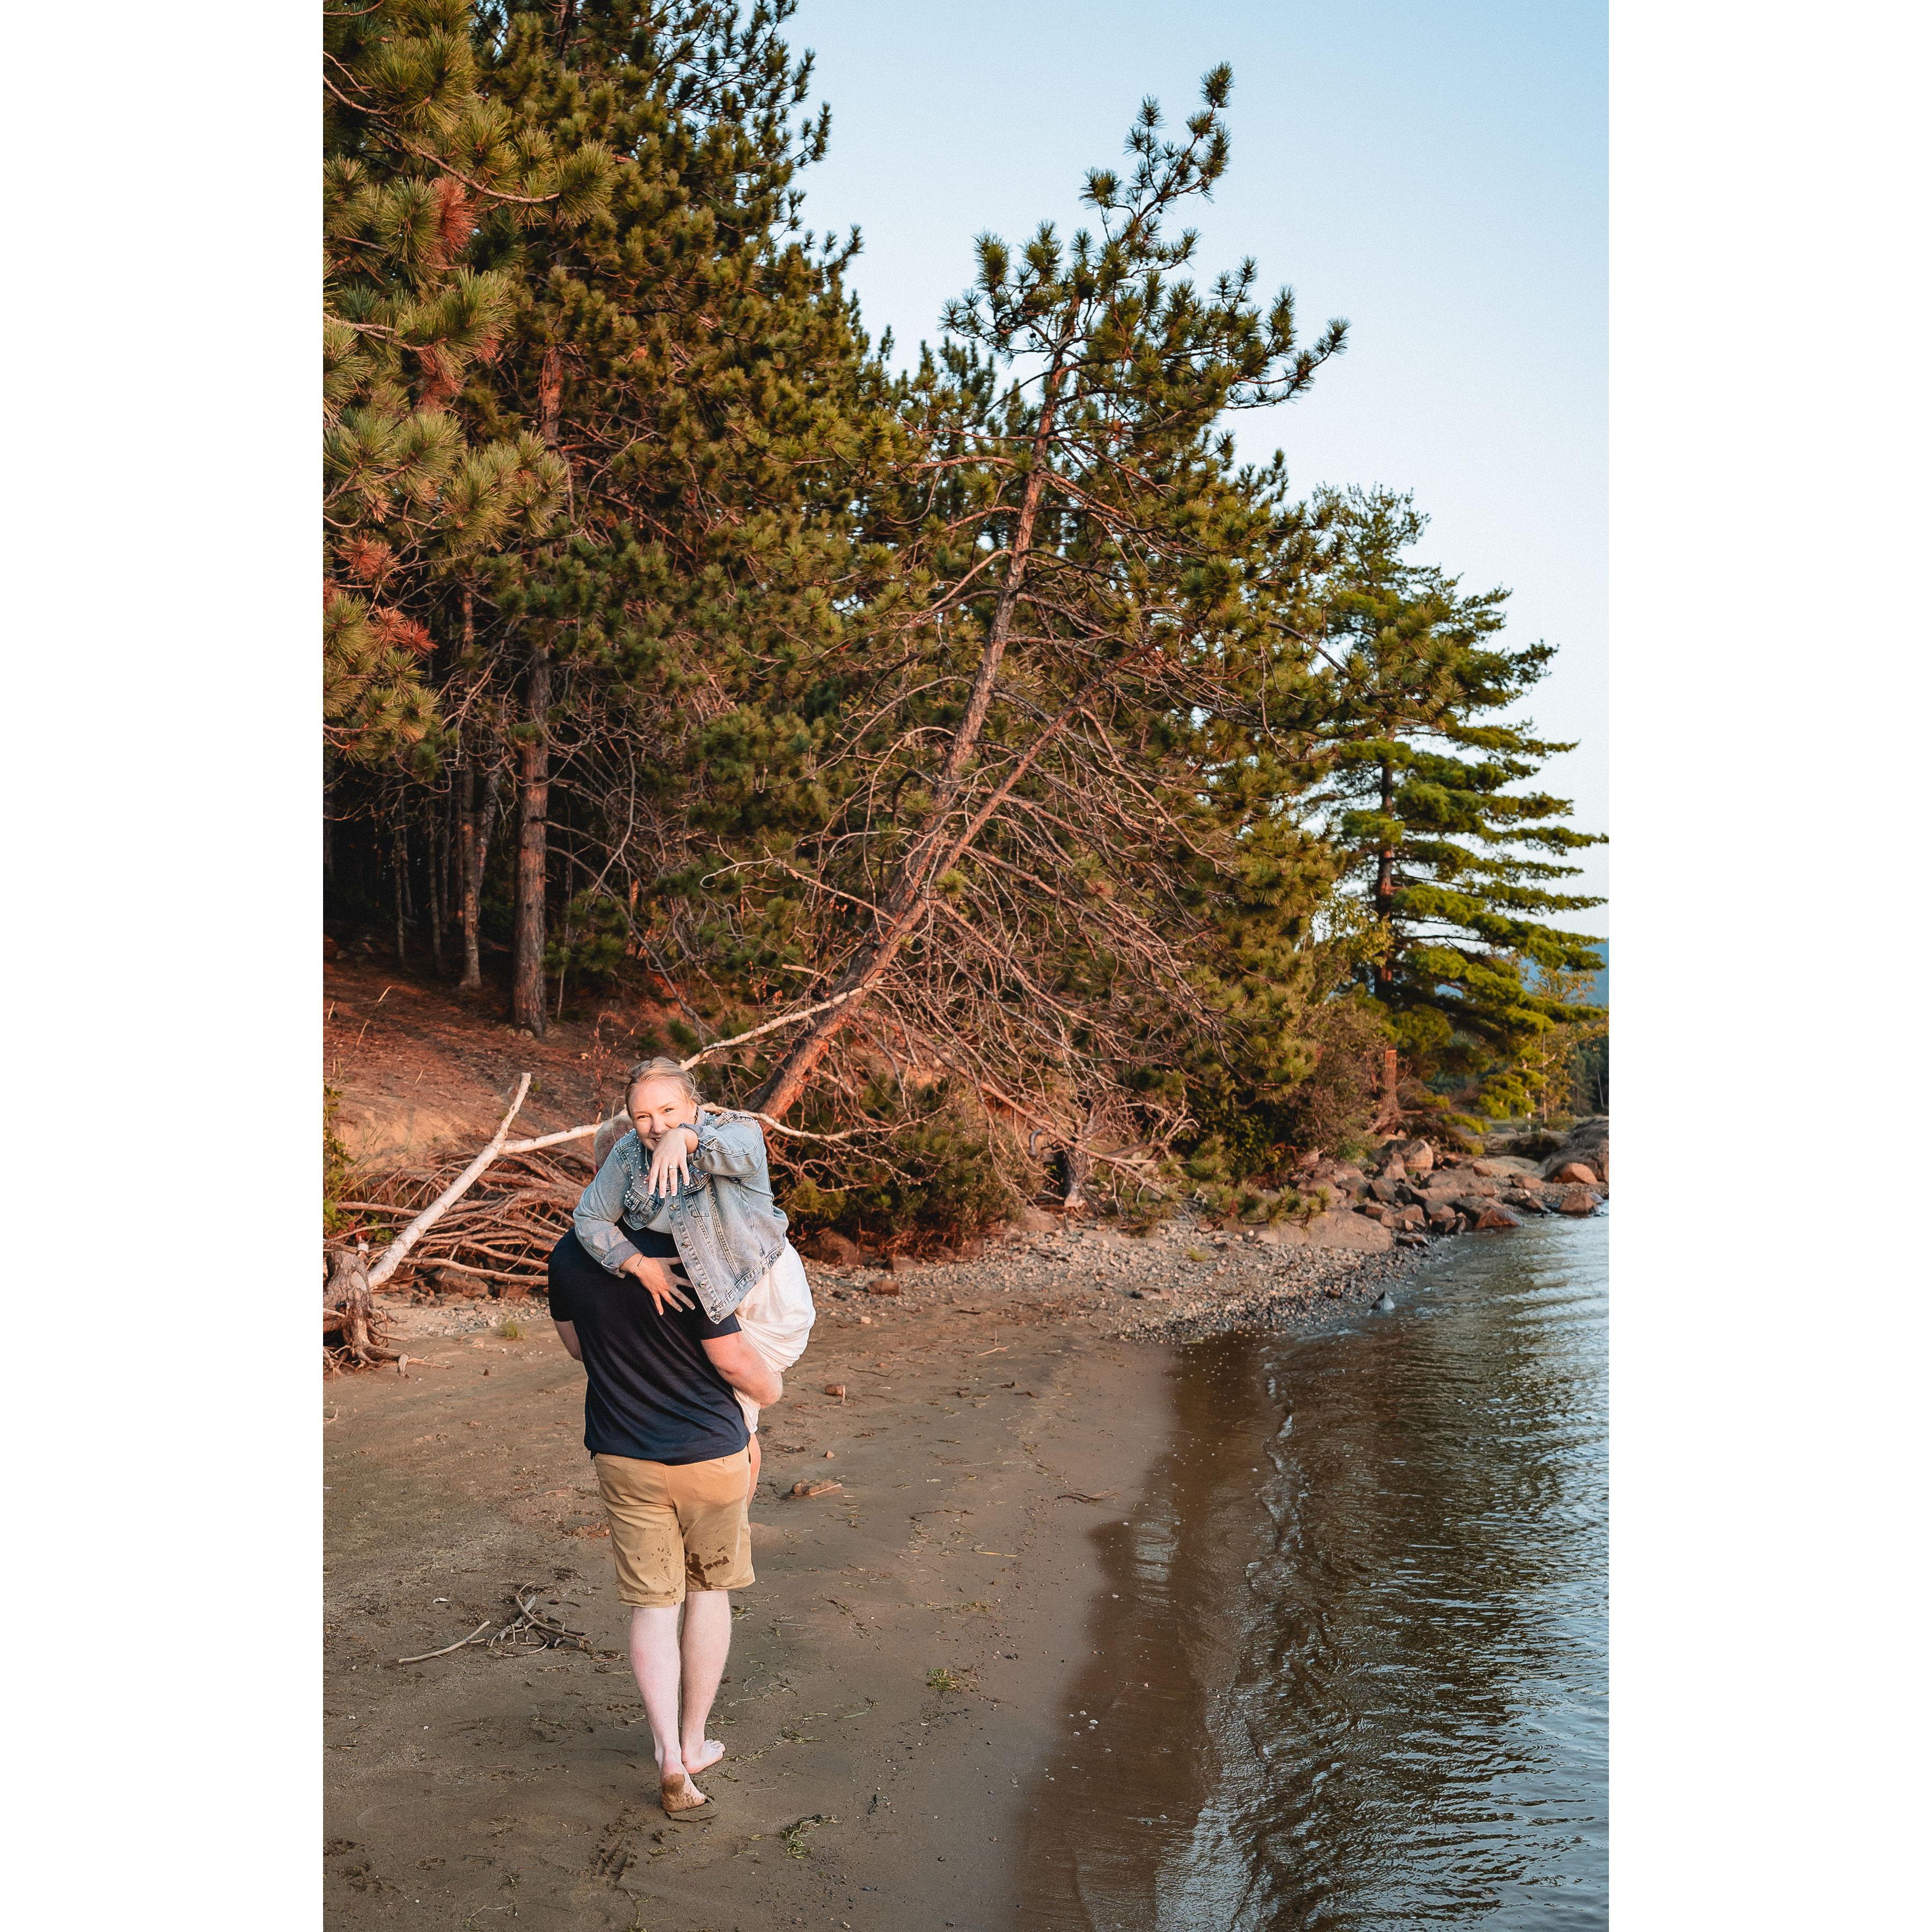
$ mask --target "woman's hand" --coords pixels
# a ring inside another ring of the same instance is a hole
[[[688,1175],[690,1158],[698,1144],[696,1127],[682,1124],[666,1131],[653,1152],[649,1174],[649,1186],[660,1198],[667,1198],[678,1191]]]
[[[636,1253],[626,1259],[620,1271],[636,1279],[652,1297],[656,1311],[662,1316],[670,1308],[686,1311],[698,1306],[685,1285],[680,1282],[662,1260]]]

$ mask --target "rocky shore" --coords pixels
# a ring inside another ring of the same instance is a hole
[[[1384,1229],[1389,1243],[1412,1244],[1472,1230],[1501,1229],[1520,1226],[1524,1215],[1589,1215],[1608,1197],[1608,1117],[1596,1117],[1577,1123],[1556,1148],[1539,1159],[1504,1150],[1477,1155],[1442,1152],[1424,1139],[1388,1142],[1368,1171],[1348,1163],[1318,1162],[1308,1173],[1309,1183],[1335,1197],[1335,1204],[1312,1222],[1305,1238],[1315,1238],[1314,1230],[1338,1232],[1348,1213]]]

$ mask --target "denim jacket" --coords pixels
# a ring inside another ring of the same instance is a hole
[[[669,1222],[680,1263],[709,1318],[722,1322],[778,1258],[786,1245],[787,1217],[773,1199],[762,1130],[757,1120],[700,1109],[694,1127],[699,1139],[685,1184],[668,1199]],[[592,1258],[613,1274],[639,1251],[625,1227],[641,1229],[668,1204],[649,1185],[650,1154],[634,1130],[620,1139],[580,1198],[572,1217],[576,1238]]]

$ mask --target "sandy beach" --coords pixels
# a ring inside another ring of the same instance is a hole
[[[543,1926],[757,1932],[771,1927],[1006,1928],[1021,1850],[1053,1788],[1044,1768],[1076,1713],[1060,1708],[1105,1643],[1106,1538],[1127,1521],[1173,1428],[1165,1382],[1177,1346],[1230,1326],[1316,1324],[1361,1305],[1411,1258],[1267,1246],[1201,1228],[1144,1242],[1091,1229],[1013,1236],[975,1264],[909,1270],[890,1298],[864,1293],[865,1276],[812,1267],[821,1316],[810,1349],[766,1421],[764,1480],[752,1511],[758,1585],[737,1598],[735,1647],[713,1726],[728,1755],[706,1780],[719,1811],[706,1824],[672,1825],[656,1808],[648,1732],[622,1648],[625,1622],[581,1432],[581,1379],[538,1306],[525,1305],[512,1340],[472,1313],[393,1305],[412,1358],[407,1368],[327,1382],[326,1896],[332,1925]],[[418,1664],[397,1664],[515,1615],[514,1590],[532,1585],[544,1616],[586,1634],[589,1646],[492,1655],[479,1644]],[[808,1501],[783,1495],[807,1478],[842,1486]]]

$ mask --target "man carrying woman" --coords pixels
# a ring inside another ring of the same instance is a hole
[[[586,1435],[609,1520],[622,1600],[632,1607],[629,1652],[653,1736],[663,1810],[679,1820],[710,1816],[716,1806],[691,1780],[724,1752],[704,1732],[729,1649],[730,1592],[753,1583],[747,1505],[757,1483],[758,1410],[782,1395],[782,1372],[802,1354],[814,1316],[808,1287],[771,1188],[762,1130],[755,1120],[706,1107],[691,1076],[674,1061],[659,1058],[633,1068],[626,1085],[625,1117],[599,1132],[598,1170],[549,1261],[550,1308],[563,1346],[586,1370]]]

